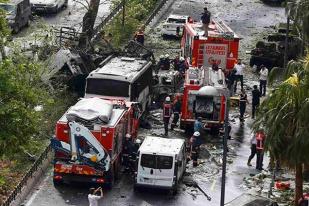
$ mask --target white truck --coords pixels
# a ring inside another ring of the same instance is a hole
[[[166,189],[173,191],[173,193],[177,192],[177,186],[183,175],[185,171],[186,167],[186,158],[185,141],[182,139],[170,139],[152,136],[147,136],[140,147],[138,152],[137,169],[134,188],[145,187],[155,188]]]

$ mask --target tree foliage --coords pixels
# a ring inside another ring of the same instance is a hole
[[[284,75],[285,81],[276,86],[267,98],[260,106],[258,115],[254,125],[255,129],[262,127],[265,128],[267,136],[265,147],[280,163],[296,170],[296,196],[295,201],[297,201],[302,194],[302,164],[309,163],[309,114],[309,52],[304,59],[297,61],[290,61]]]
[[[117,47],[126,43],[138,29],[139,27],[143,26],[143,23],[146,19],[156,4],[157,0],[126,0],[125,17],[125,23],[123,27],[122,22],[122,13],[121,13],[115,18],[113,20],[106,29],[107,33],[111,33],[113,37],[112,39],[112,43]]]

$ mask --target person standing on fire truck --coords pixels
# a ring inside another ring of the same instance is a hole
[[[208,37],[208,31],[211,15],[211,14],[205,6],[204,11],[202,14],[201,19],[203,24],[204,34],[203,36],[206,37]]]
[[[243,65],[240,58],[239,60],[238,58],[237,64],[234,65],[234,70],[236,71],[235,76],[234,92],[235,93],[236,93],[238,81],[242,82],[241,83],[241,89],[243,89],[243,74],[245,67],[244,63]]]
[[[165,132],[165,136],[168,136],[168,131],[169,123],[172,112],[172,107],[171,100],[169,96],[167,96],[165,100],[165,103],[163,105],[163,116],[164,126]]]

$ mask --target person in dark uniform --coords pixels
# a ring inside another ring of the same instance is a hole
[[[173,64],[174,68],[175,71],[179,71],[180,63],[179,55],[175,55],[177,56],[170,62]]]
[[[173,120],[171,126],[171,130],[173,130],[176,126],[177,128],[177,125],[181,111],[181,102],[180,97],[176,97],[176,99],[173,105],[173,113],[174,115]]]
[[[170,96],[166,97],[165,102],[163,105],[163,116],[164,126],[165,132],[165,136],[168,136],[168,128],[170,119],[172,112],[172,106],[170,97],[168,97]]]
[[[122,154],[123,159],[122,159],[124,167],[125,167],[125,171],[128,172],[130,171],[130,156],[132,155],[134,148],[134,144],[131,139],[131,135],[130,134],[126,134],[126,136],[123,149],[123,156]]]
[[[255,117],[255,112],[260,103],[261,92],[258,90],[258,86],[256,85],[253,86],[252,97],[252,119],[256,118]]]
[[[241,90],[240,99],[239,105],[240,113],[240,117],[239,117],[242,122],[244,121],[244,115],[246,108],[246,104],[249,103],[247,97],[247,95],[244,89]]]

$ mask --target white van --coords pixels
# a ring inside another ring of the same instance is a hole
[[[177,190],[177,186],[185,171],[186,167],[186,158],[185,141],[182,139],[171,139],[151,136],[147,136],[144,141],[140,147],[138,152],[137,169],[134,188],[143,187],[159,188],[166,189],[170,189],[174,192],[178,191]]]
[[[189,16],[185,16],[177,15],[171,14],[173,15],[168,16],[164,23],[163,22],[162,30],[161,32],[163,36],[182,36],[183,28],[184,25],[188,22],[189,18]]]

